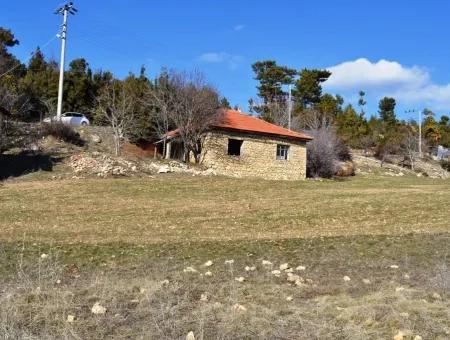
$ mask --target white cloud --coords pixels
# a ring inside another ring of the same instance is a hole
[[[426,84],[429,80],[429,75],[427,71],[422,68],[416,66],[410,67],[403,67],[400,63],[383,59],[375,63],[370,62],[369,59],[361,58],[354,61],[345,62],[328,68],[332,74],[328,81],[326,82],[326,86],[332,88],[360,88],[375,87],[398,86],[418,87]]]
[[[405,66],[395,61],[390,61],[382,59],[377,62],[372,62],[365,58],[361,58],[353,61],[349,61],[327,68],[332,74],[327,82],[323,83],[326,89],[337,93],[342,93],[353,94],[360,90],[370,92],[374,97],[391,96],[406,105],[414,104],[437,110],[450,110],[450,84],[438,84],[433,82],[429,73],[426,68],[417,66]]]
[[[237,24],[239,25],[235,25],[233,28],[233,30],[237,32],[243,30],[246,26],[242,24]]]
[[[235,55],[230,54],[225,52],[210,52],[200,55],[198,59],[203,62],[208,63],[224,63],[228,64],[229,68],[232,69],[236,69],[238,65],[243,59],[241,56]]]

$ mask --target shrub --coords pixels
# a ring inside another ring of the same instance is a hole
[[[50,123],[45,123],[42,125],[41,136],[43,137],[48,136],[52,136],[57,139],[61,140],[65,142],[80,146],[84,146],[84,142],[78,133],[70,126],[61,122],[52,122]]]
[[[340,161],[348,161],[352,159],[349,148],[347,146],[336,134],[330,126],[324,125],[323,126],[307,131],[315,139],[307,144],[307,177],[314,177],[331,178],[336,174],[338,167]]]

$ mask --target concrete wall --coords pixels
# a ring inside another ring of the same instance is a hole
[[[306,178],[306,143],[299,141],[293,141],[285,139],[278,139],[274,137],[267,137],[259,135],[230,132],[217,131],[208,133],[205,139],[202,158],[202,164],[213,169],[219,174],[238,177],[255,177],[276,180],[301,180]],[[243,140],[240,156],[228,156],[228,138]],[[277,160],[276,157],[277,144],[290,145],[288,160]]]

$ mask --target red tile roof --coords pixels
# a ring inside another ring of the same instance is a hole
[[[213,127],[257,133],[274,135],[282,137],[307,141],[312,140],[313,138],[305,134],[289,130],[267,122],[259,118],[245,114],[240,113],[239,111],[231,110],[226,110],[218,122],[212,125]]]
[[[304,141],[309,141],[314,138],[302,133],[289,130],[267,122],[259,118],[233,110],[225,110],[217,123],[212,124],[211,128],[233,130],[252,133],[272,135],[280,137]],[[167,138],[172,138],[178,135],[179,129],[167,132]]]

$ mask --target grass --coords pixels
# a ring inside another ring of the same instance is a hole
[[[161,176],[151,179],[121,179],[51,180],[40,175],[36,178],[6,182],[0,189],[0,338],[55,339],[111,338],[116,339],[185,339],[188,332],[193,331],[197,339],[388,339],[403,330],[411,340],[418,334],[425,339],[447,339],[450,335],[450,213],[444,208],[450,205],[450,181],[410,177],[371,177],[340,181],[273,182],[212,177]],[[283,263],[289,263],[290,267],[305,266],[305,271],[293,271],[307,281],[300,286],[287,282],[287,271],[277,277],[270,272]],[[94,315],[89,311],[96,301],[108,309],[105,315]],[[197,273],[184,273],[186,267],[195,267]],[[256,266],[255,272],[246,272],[244,266]],[[268,268],[262,265],[263,259],[273,262]],[[202,265],[208,260],[215,262],[210,268]],[[75,316],[75,322],[67,322],[67,315]],[[241,276],[245,277],[243,284],[234,280]],[[208,301],[201,301],[201,294],[206,294]],[[237,304],[245,307],[245,312],[236,308]],[[232,266],[224,262],[231,259],[235,260]],[[204,275],[206,271],[212,271],[211,278]]]
[[[273,182],[219,178],[177,177],[170,179],[160,177],[156,179],[91,179],[81,180],[9,182],[0,188],[0,241],[11,242],[24,239],[31,242],[82,243],[115,243],[146,244],[187,241],[266,240],[328,236],[363,235],[396,235],[410,233],[439,233],[448,231],[448,215],[443,208],[450,206],[450,181],[409,178],[381,179],[362,179],[340,182]]]

